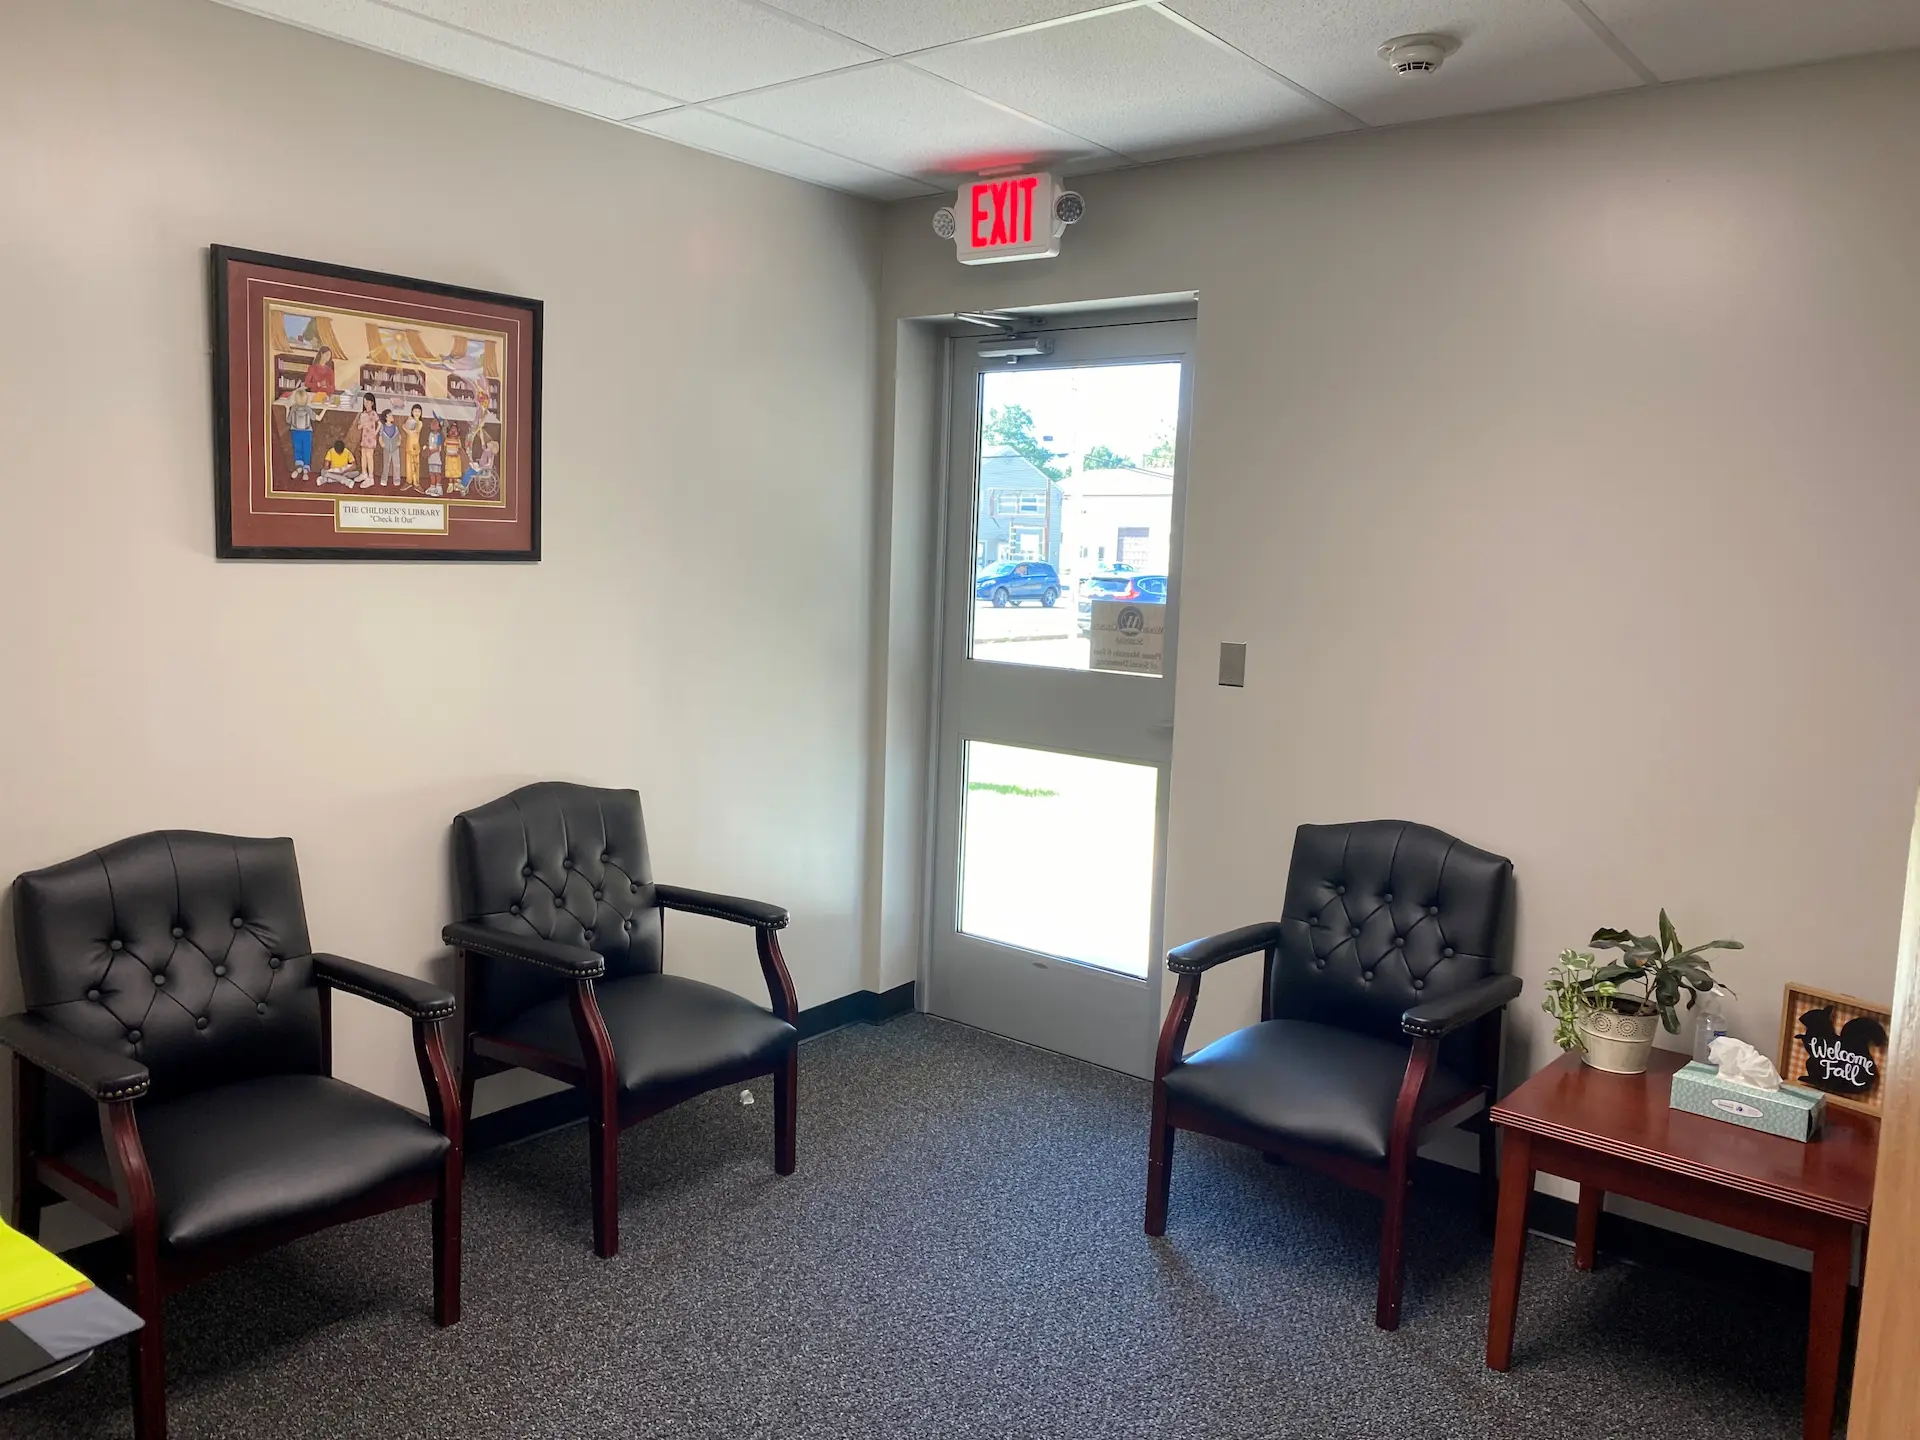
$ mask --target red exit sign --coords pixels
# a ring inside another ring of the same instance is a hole
[[[1056,177],[1046,172],[990,178],[967,183],[960,189],[953,212],[955,246],[959,260],[966,265],[1057,256],[1064,227],[1055,214],[1060,187]]]

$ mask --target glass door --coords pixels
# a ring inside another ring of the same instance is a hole
[[[1054,331],[1049,355],[980,359],[973,339],[956,338],[945,553],[933,922],[927,1005],[932,1012],[1137,1075],[1149,1075],[1158,1008],[1163,839],[1172,735],[1181,489],[1191,377],[1191,320]]]

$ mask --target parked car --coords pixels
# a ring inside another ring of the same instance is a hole
[[[1054,566],[1046,562],[1030,561],[1003,561],[987,567],[976,577],[976,599],[988,601],[998,609],[1030,599],[1038,600],[1044,607],[1053,607],[1061,594],[1061,580]]]
[[[1095,600],[1130,601],[1145,605],[1162,605],[1166,603],[1167,577],[1163,575],[1121,574],[1097,574],[1083,579],[1078,604],[1079,630],[1082,635],[1090,635],[1092,627],[1092,607]]]
[[[1076,583],[1076,598],[1084,598],[1090,584],[1097,580],[1106,579],[1116,576],[1130,576],[1136,572],[1136,567],[1125,563],[1115,562],[1101,564],[1097,569],[1079,577]]]

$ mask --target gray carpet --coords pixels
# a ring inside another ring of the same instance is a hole
[[[426,1210],[378,1218],[313,1238],[209,1281],[169,1303],[172,1434],[179,1438],[442,1437],[1017,1437],[1537,1437],[1564,1440],[1798,1435],[1805,1287],[1757,1280],[1743,1267],[1725,1291],[1696,1278],[1617,1264],[1579,1277],[1564,1248],[1533,1240],[1514,1371],[1496,1376],[1482,1367],[1488,1248],[1461,1197],[1415,1194],[1405,1321],[1391,1336],[1371,1325],[1377,1205],[1320,1177],[1203,1138],[1180,1137],[1168,1237],[1142,1235],[1146,1084],[940,1021],[912,1017],[823,1036],[803,1049],[800,1172],[784,1182],[772,1174],[768,1090],[748,1109],[733,1092],[706,1097],[628,1133],[623,1143],[623,1254],[604,1263],[589,1252],[585,1136],[578,1126],[477,1158],[468,1171],[465,1320],[446,1333],[432,1326]],[[116,1345],[86,1374],[0,1407],[0,1434],[20,1440],[84,1440],[128,1434],[124,1348]]]

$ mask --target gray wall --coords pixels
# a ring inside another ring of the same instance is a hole
[[[455,811],[536,777],[634,785],[643,792],[661,877],[781,901],[795,912],[787,950],[803,1006],[860,988],[875,380],[874,207],[195,0],[9,6],[0,60],[1,453],[8,512],[1,530],[0,878],[147,828],[177,826],[295,837],[317,943],[412,973],[449,976],[437,936],[450,905],[446,823]],[[206,244],[217,241],[540,297],[546,301],[545,560],[537,566],[216,563],[213,559]],[[320,223],[369,183],[366,157],[406,133],[485,140],[484,204],[349,202],[349,223]],[[417,1105],[421,1100],[404,1023],[342,998],[335,1046],[340,1074]],[[673,925],[674,968],[765,997],[750,939],[714,921]],[[0,933],[0,1012],[18,1005],[9,911]]]
[[[1920,270],[1920,56],[1905,54],[1084,178],[1087,212],[1057,261],[964,270],[928,227],[928,201],[889,206],[883,242],[882,341],[905,316],[1197,291],[1199,334],[1169,846],[1168,939],[1173,942],[1274,914],[1297,823],[1381,815],[1421,819],[1514,857],[1519,880],[1516,966],[1531,988],[1513,1017],[1526,1067],[1552,1056],[1537,985],[1558,951],[1604,925],[1650,926],[1661,904],[1694,939],[1734,934],[1750,948],[1724,962],[1736,1029],[1771,1049],[1786,980],[1889,998],[1909,813],[1920,772],[1920,668],[1909,660],[1919,602]],[[1207,1039],[1257,1015],[1252,962],[1209,976],[1194,1038]],[[1247,688],[1216,688],[1210,658],[1223,639],[1250,643]],[[889,560],[914,554],[895,528]]]

